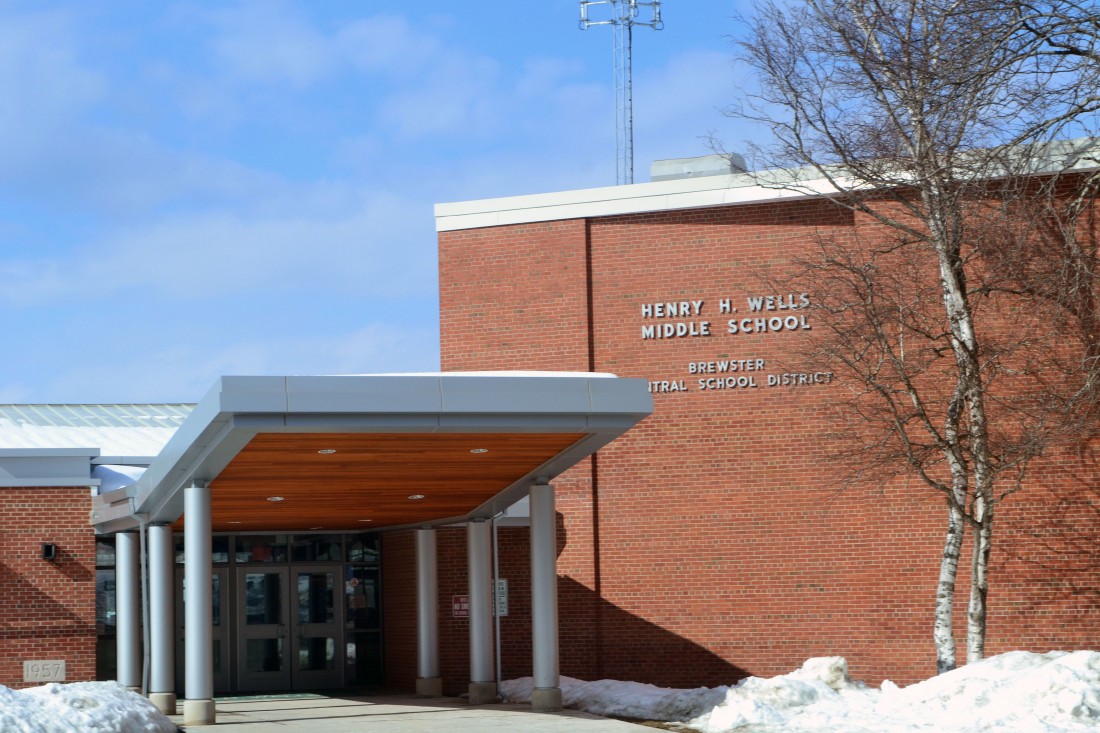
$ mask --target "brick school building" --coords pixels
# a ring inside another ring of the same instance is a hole
[[[770,676],[795,669],[809,656],[844,655],[857,679],[909,683],[936,674],[932,613],[948,515],[943,498],[913,479],[892,479],[844,490],[824,435],[837,432],[823,408],[841,384],[827,369],[801,367],[800,350],[815,331],[814,303],[824,295],[813,283],[781,291],[774,276],[813,251],[821,236],[842,240],[858,226],[852,213],[818,197],[759,187],[748,175],[726,173],[623,186],[437,205],[443,369],[555,369],[607,372],[647,381],[655,412],[635,430],[558,480],[562,673],[586,679],[630,679],[670,686],[723,685],[748,674]],[[1038,651],[1100,647],[1100,488],[1093,446],[1065,446],[1033,464],[1024,489],[998,506],[990,580],[987,655],[1014,649]],[[970,548],[967,542],[960,563],[955,616],[960,662],[964,661]],[[525,635],[523,615],[502,621],[506,649]],[[503,658],[505,678],[528,673],[523,658]],[[524,545],[523,530],[501,529],[501,548]]]

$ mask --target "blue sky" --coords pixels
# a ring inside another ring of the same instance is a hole
[[[579,31],[577,0],[483,0],[479,2],[138,2],[5,2],[0,8],[0,296],[7,356],[0,377],[0,402],[197,401],[220,374],[299,374],[437,370],[439,365],[434,203],[615,184],[612,30],[605,27]],[[664,30],[636,29],[634,49],[636,181],[646,181],[651,160],[707,154],[710,133],[737,150],[740,130],[720,112],[738,96],[743,75],[731,60],[737,1],[666,0]]]

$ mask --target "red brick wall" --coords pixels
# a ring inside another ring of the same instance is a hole
[[[677,686],[728,683],[745,674],[772,675],[790,670],[812,656],[844,654],[856,678],[907,682],[933,675],[932,612],[946,512],[939,497],[912,482],[890,481],[866,490],[839,491],[839,479],[826,457],[820,397],[829,387],[766,387],[766,375],[784,372],[800,331],[728,335],[718,300],[729,297],[739,318],[747,316],[747,295],[771,295],[764,278],[806,252],[819,231],[847,232],[851,219],[826,203],[805,201],[623,216],[441,233],[440,246],[443,369],[591,369],[659,381],[684,380],[688,392],[655,394],[655,415],[599,454],[596,464],[579,467],[557,481],[562,525],[560,577],[563,674],[630,679]],[[1098,534],[1095,461],[1087,454],[1052,462],[1025,491],[1002,505],[996,522],[988,650],[1100,647],[1100,602],[1096,591]],[[764,359],[755,388],[701,392],[688,364],[726,359]],[[643,324],[709,320],[712,336],[642,340]],[[700,316],[643,319],[643,303],[704,300]],[[966,565],[963,559],[956,615],[960,658],[964,657]]]
[[[409,692],[414,691],[417,672],[417,618],[415,536],[413,530],[382,533],[381,556],[382,570],[381,577],[382,591],[381,595],[384,655],[384,686],[391,690]]]
[[[15,688],[34,686],[23,683],[23,662],[29,660],[65,660],[67,681],[95,680],[95,560],[94,533],[88,522],[91,500],[88,487],[70,488],[0,488],[0,684]],[[41,559],[41,543],[54,543],[57,547],[57,559],[49,561]]]
[[[383,534],[385,568],[383,596],[385,609],[386,687],[398,691],[411,691],[415,688],[417,650],[416,627],[416,570],[414,537],[412,531]],[[467,619],[453,617],[452,596],[467,594],[466,533],[464,528],[444,528],[437,531],[439,578],[439,598],[440,662],[445,694],[458,695],[466,692],[469,679],[469,628]],[[530,573],[528,529],[499,527],[498,534],[500,577],[509,580],[509,615],[501,618],[501,670],[505,679],[531,675]]]
[[[569,221],[441,234],[439,255],[441,304],[441,347],[447,370],[488,370],[511,369],[587,371],[588,367],[586,245],[585,221]],[[469,298],[471,292],[479,293],[477,298]]]

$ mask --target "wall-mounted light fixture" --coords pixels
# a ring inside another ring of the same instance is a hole
[[[57,548],[56,544],[50,543],[41,543],[41,555],[42,559],[50,561],[55,560],[57,556]]]

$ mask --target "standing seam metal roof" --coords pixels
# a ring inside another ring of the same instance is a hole
[[[99,456],[135,459],[148,459],[158,454],[195,407],[190,404],[136,404],[0,404],[0,449],[7,451],[54,449],[96,449]]]
[[[0,425],[45,427],[178,428],[194,408],[194,404],[184,403],[165,404],[133,403],[129,404],[0,404]]]

